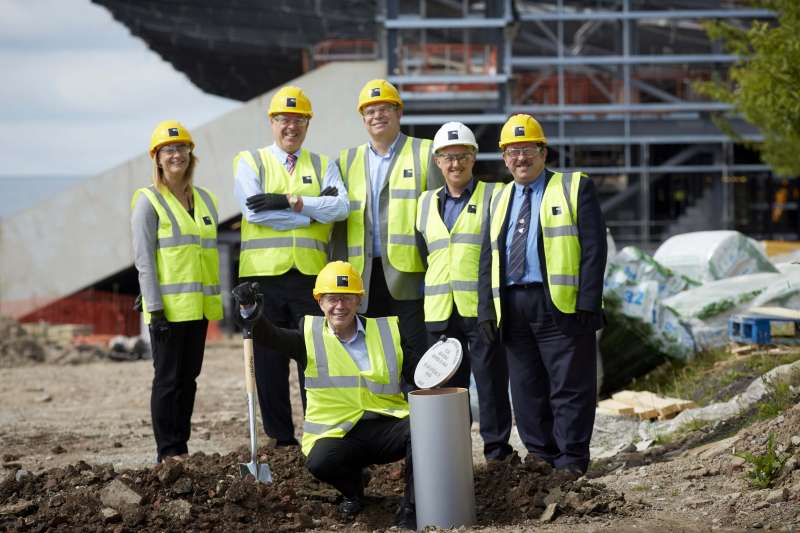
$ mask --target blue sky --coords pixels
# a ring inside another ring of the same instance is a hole
[[[148,48],[143,41],[130,35],[126,27],[115,21],[107,10],[86,0],[0,0],[0,70],[3,80],[0,87],[0,176],[66,175],[91,176],[145,152],[151,131],[158,121],[169,118],[181,120],[188,128],[199,126],[236,107],[238,102],[205,94]]]

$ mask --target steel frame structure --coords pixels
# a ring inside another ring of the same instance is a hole
[[[609,227],[620,241],[650,248],[668,234],[670,221],[655,213],[654,189],[677,177],[721,183],[700,190],[719,196],[714,201],[720,208],[711,222],[720,229],[737,227],[734,198],[731,190],[732,174],[760,181],[773,179],[770,169],[748,153],[748,157],[714,124],[713,114],[727,114],[736,133],[747,141],[760,141],[759,131],[732,115],[729,105],[700,98],[691,92],[691,80],[724,75],[737,56],[721,53],[718,43],[708,42],[699,25],[706,19],[747,20],[775,18],[773,12],[741,6],[734,2],[707,0],[689,3],[699,9],[682,9],[687,2],[640,0],[552,1],[486,0],[480,4],[470,0],[385,0],[383,26],[387,52],[388,78],[398,85],[407,103],[402,123],[427,133],[448,120],[460,120],[475,128],[483,142],[479,161],[500,173],[500,156],[495,145],[500,126],[511,113],[532,113],[542,123],[555,156],[548,164],[560,170],[581,169],[596,177],[613,177],[627,185],[614,194],[605,194],[603,205]],[[496,48],[498,58],[494,69],[483,73],[443,71],[436,66],[427,72],[401,53],[409,40],[422,47],[432,42],[451,40],[461,34],[463,44],[488,43]],[[482,87],[492,96],[471,99],[460,92]],[[606,101],[572,95],[579,81],[586,95],[604,95]],[[434,87],[421,98],[417,90]]]

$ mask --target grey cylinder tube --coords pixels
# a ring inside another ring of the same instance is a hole
[[[463,388],[442,388],[409,392],[410,420],[417,525],[418,531],[430,525],[442,528],[454,528],[474,525],[476,520],[468,392]]]

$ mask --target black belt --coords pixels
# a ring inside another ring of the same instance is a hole
[[[506,287],[508,289],[539,289],[543,287],[543,282],[530,282],[532,283],[518,284],[513,284]]]

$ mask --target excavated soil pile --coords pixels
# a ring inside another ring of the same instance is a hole
[[[271,467],[274,479],[273,485],[263,485],[239,478],[238,463],[246,460],[244,451],[223,456],[197,453],[181,462],[170,461],[149,469],[116,472],[110,465],[91,466],[84,462],[35,474],[22,470],[9,473],[0,484],[0,530],[41,531],[56,529],[91,531],[159,531],[185,529],[232,531],[300,531],[318,529],[372,531],[390,528],[402,495],[404,473],[398,464],[375,467],[367,491],[367,507],[354,521],[346,521],[337,514],[337,491],[314,480],[304,467],[304,459],[298,450],[262,448],[262,457]],[[550,471],[548,466],[533,462],[523,463],[515,456],[503,462],[477,468],[475,482],[479,525],[515,524],[534,518],[552,519],[559,513],[576,515],[606,513],[624,513],[624,498],[601,485],[583,481],[571,481]]]
[[[17,321],[8,317],[0,316],[0,368],[8,368],[33,365],[41,363],[74,365],[93,362],[109,358],[108,352],[96,346],[87,345],[75,346],[58,342],[36,335],[29,334]]]

